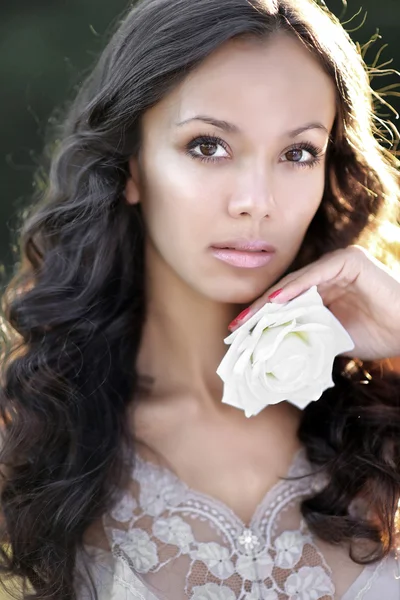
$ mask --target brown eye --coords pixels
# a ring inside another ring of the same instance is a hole
[[[285,156],[288,161],[293,162],[300,162],[303,157],[303,152],[305,152],[301,149],[293,149],[285,153]]]
[[[217,161],[228,158],[229,156],[226,143],[218,137],[212,136],[200,136],[195,138],[186,146],[187,152],[192,158],[196,158],[205,161]]]
[[[313,167],[317,165],[321,162],[323,155],[322,150],[312,144],[307,142],[304,142],[289,149],[281,155],[280,162],[289,163],[294,167]]]
[[[203,144],[199,144],[199,149],[200,147],[201,153],[205,156],[213,156],[217,149],[218,144],[212,143],[201,143]]]

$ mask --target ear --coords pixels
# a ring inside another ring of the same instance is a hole
[[[127,180],[125,190],[125,197],[127,202],[132,205],[140,203],[140,189],[139,185],[140,181],[139,170],[138,157],[131,157],[128,164],[129,166],[129,172],[130,174]]]

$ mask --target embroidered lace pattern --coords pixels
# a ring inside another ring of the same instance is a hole
[[[143,593],[124,597],[163,600],[335,600],[335,584],[343,563],[337,562],[337,573],[324,557],[320,544],[315,541],[300,513],[299,506],[301,499],[314,493],[324,485],[324,475],[312,475],[296,480],[282,480],[268,492],[258,507],[250,523],[245,524],[222,502],[189,488],[169,470],[150,463],[138,457],[132,475],[131,488],[123,493],[111,513],[103,518],[104,528],[112,548],[113,555],[127,572],[132,573]],[[293,476],[309,475],[312,469],[302,449],[296,456],[288,475]],[[349,587],[363,575],[363,568],[351,562],[342,548],[340,556],[347,558]],[[377,574],[379,565],[373,567],[365,585],[365,589]]]

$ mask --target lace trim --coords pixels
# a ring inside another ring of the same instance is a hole
[[[147,578],[156,576],[158,588],[162,579],[164,584],[173,565],[180,565],[183,559],[188,566],[181,588],[192,599],[212,598],[218,588],[218,599],[242,598],[249,600],[262,598],[274,600],[296,596],[298,590],[312,590],[316,599],[333,600],[334,588],[331,578],[331,571],[322,554],[314,543],[304,521],[298,518],[298,527],[290,530],[279,529],[281,518],[298,504],[299,499],[315,491],[325,482],[314,475],[302,449],[296,456],[288,477],[307,475],[307,478],[294,481],[281,480],[267,493],[257,508],[248,526],[228,507],[222,502],[189,488],[169,470],[138,458],[132,476],[137,497],[127,492],[111,513],[111,518],[115,524],[105,522],[105,528],[115,555],[122,557],[131,570],[148,586]],[[202,523],[200,536],[198,523]]]

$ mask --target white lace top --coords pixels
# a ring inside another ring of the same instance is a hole
[[[87,546],[88,551],[96,560],[91,568],[100,600],[376,600],[400,600],[400,570],[394,555],[373,566],[362,567],[350,560],[347,549],[318,541],[312,536],[300,514],[299,505],[301,499],[325,485],[323,475],[312,475],[296,481],[282,480],[268,492],[258,507],[250,523],[245,524],[222,502],[189,488],[169,470],[138,458],[132,476],[130,489],[123,492],[112,513],[104,517],[103,525],[112,549],[111,553]],[[288,475],[297,476],[311,473],[312,469],[302,449],[296,456]],[[88,598],[80,584],[77,588],[79,599]]]

